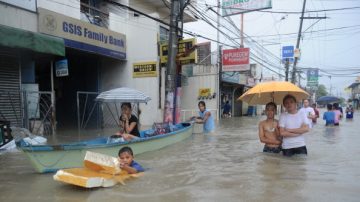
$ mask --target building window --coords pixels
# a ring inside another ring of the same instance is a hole
[[[103,27],[107,28],[108,26],[108,21],[109,15],[105,8],[106,8],[105,3],[101,0],[81,0],[80,2],[81,20]]]
[[[163,42],[167,42],[169,39],[169,29],[165,28],[161,26],[160,27],[160,40],[161,44]]]

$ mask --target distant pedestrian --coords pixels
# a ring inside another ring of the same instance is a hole
[[[206,110],[206,105],[204,101],[200,101],[198,104],[199,110],[199,118],[198,116],[195,120],[196,123],[203,124],[204,133],[209,133],[214,131],[215,129],[215,122],[213,117],[210,111]]]
[[[348,119],[352,119],[353,117],[354,110],[352,106],[353,105],[349,105],[346,109],[346,118]]]
[[[340,120],[342,117],[342,115],[339,109],[339,107],[338,103],[334,103],[333,106],[333,110],[335,114],[334,124],[335,126],[339,126],[340,122]]]
[[[296,107],[296,98],[288,93],[283,99],[283,104],[287,112],[282,113],[279,120],[280,134],[283,138],[282,143],[282,150],[284,156],[292,156],[295,154],[307,154],[307,151],[304,134],[309,131],[309,120],[305,113],[298,111]]]
[[[324,111],[323,117],[323,121],[324,119],[326,123],[324,124],[327,126],[329,126],[334,125],[335,121],[335,113],[332,109],[333,105],[332,107],[332,104],[327,104],[327,110],[329,111],[325,112]]]
[[[313,124],[311,123],[313,123],[313,119],[317,117],[316,116],[315,112],[313,108],[309,106],[309,101],[308,99],[304,99],[303,102],[303,108],[302,108],[299,110],[300,112],[305,114],[308,119],[309,127],[310,128],[312,128]]]
[[[317,123],[317,120],[320,116],[319,109],[318,111],[317,106],[315,102],[314,104],[313,102],[312,107],[315,113],[315,118],[312,119],[313,124],[314,123]]]
[[[225,118],[231,117],[231,106],[228,100],[227,100],[224,106],[223,107],[223,113],[222,113]]]

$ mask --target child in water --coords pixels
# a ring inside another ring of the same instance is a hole
[[[278,125],[278,121],[274,118],[276,111],[276,104],[272,102],[268,102],[270,103],[267,103],[265,109],[265,113],[267,117],[267,119],[259,123],[259,137],[261,142],[266,144],[265,145],[263,149],[263,152],[276,153],[280,153],[281,149],[281,137],[279,133]]]
[[[134,174],[140,172],[144,172],[144,170],[142,166],[135,161],[134,160],[133,152],[131,148],[126,146],[126,147],[121,148],[118,153],[118,155],[120,163],[120,168],[126,171],[130,174]]]

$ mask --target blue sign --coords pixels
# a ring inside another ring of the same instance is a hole
[[[57,61],[55,62],[56,76],[59,77],[67,76],[69,75],[68,66],[68,60],[66,59],[62,59],[64,60]]]
[[[284,63],[285,65],[286,61],[287,60],[288,60],[290,64],[294,63],[294,58],[282,58],[282,63]]]
[[[294,56],[294,46],[283,46],[282,49],[282,58],[293,58]]]

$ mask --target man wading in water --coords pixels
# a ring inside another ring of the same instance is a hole
[[[287,112],[282,113],[280,117],[279,123],[280,129],[280,134],[283,138],[282,147],[282,151],[284,156],[291,156],[295,154],[307,154],[307,149],[306,147],[304,134],[309,131],[309,120],[305,113],[298,111],[296,107],[296,98],[291,95],[286,95],[283,100],[283,104]]]
[[[276,104],[272,102],[268,103],[267,102],[265,109],[265,113],[267,117],[267,119],[259,123],[259,137],[261,142],[266,144],[265,145],[263,149],[263,152],[275,153],[279,153],[281,150],[281,138],[279,133],[278,124],[278,120],[274,119],[274,118],[276,111]]]

